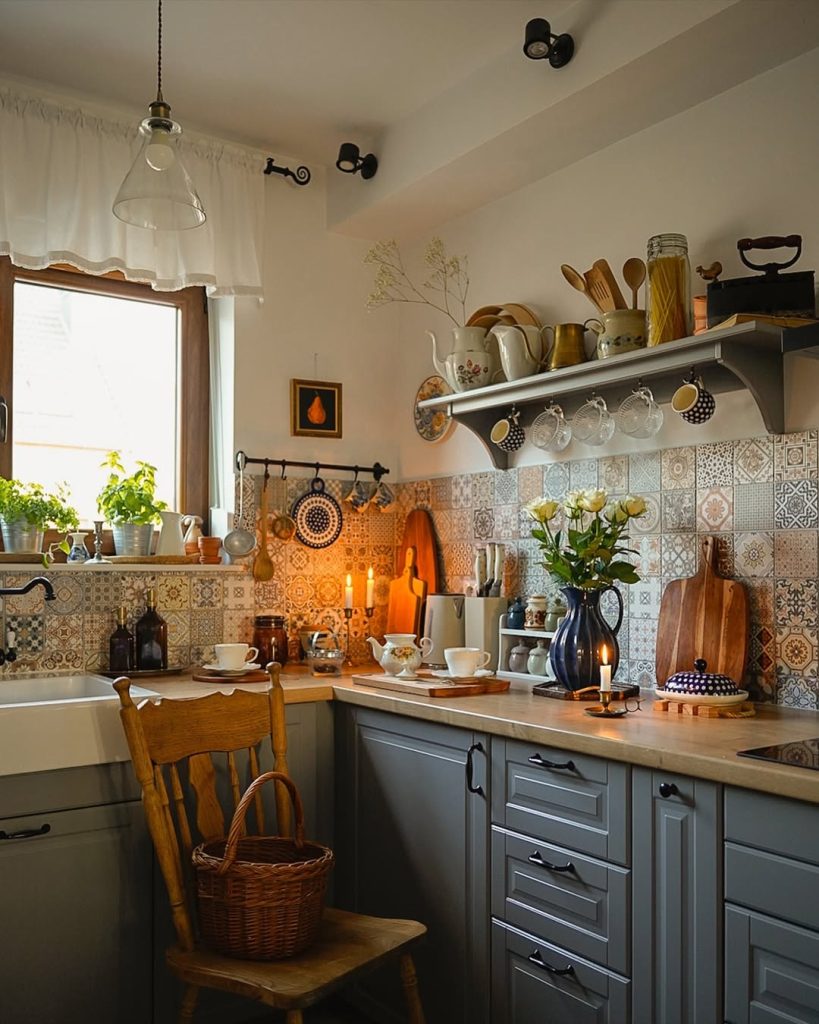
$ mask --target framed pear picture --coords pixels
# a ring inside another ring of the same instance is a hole
[[[322,437],[342,438],[342,384],[338,383],[291,379],[291,436]]]

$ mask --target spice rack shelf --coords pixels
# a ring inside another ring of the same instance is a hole
[[[693,367],[702,376],[709,391],[716,394],[743,389],[750,391],[769,433],[784,433],[784,353],[811,349],[818,345],[816,325],[786,331],[766,323],[749,322],[645,349],[634,351],[465,392],[429,399],[418,404],[420,408],[444,408],[482,440],[496,468],[507,469],[510,456],[489,441],[489,434],[500,413],[505,414],[513,404],[521,412],[521,425],[527,426],[551,399],[559,402],[568,417],[595,392],[605,398],[613,413],[639,381],[650,387],[658,403],[667,402]]]
[[[531,682],[533,685],[549,681],[552,677],[535,674],[516,672],[508,669],[509,654],[517,639],[524,637],[536,641],[542,639],[550,641],[555,636],[554,631],[549,631],[526,629],[514,629],[506,627],[507,613],[503,613],[500,618],[499,631],[499,646],[498,667],[495,675],[500,678],[515,681]]]

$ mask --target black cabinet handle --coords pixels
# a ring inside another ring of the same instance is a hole
[[[29,838],[47,834],[51,831],[50,824],[46,823],[37,829],[26,829],[10,833],[0,830],[0,840],[11,840]]]
[[[563,763],[553,762],[543,758],[539,753],[531,755],[528,759],[529,763],[542,767],[553,769],[561,770],[576,771],[574,762],[570,760]]]
[[[668,798],[674,795],[678,794],[678,789],[675,783],[662,782],[659,786],[659,793],[662,798]]]
[[[560,976],[568,976],[574,974],[574,969],[571,965],[561,969],[553,967],[545,962],[541,956],[539,950],[535,949],[531,955],[527,958],[529,962],[553,975]]]
[[[569,862],[565,865],[556,865],[544,860],[537,850],[527,857],[529,862],[539,867],[555,872],[561,872],[566,873],[575,871],[573,863]]]
[[[473,785],[473,774],[474,770],[473,763],[473,753],[476,751],[483,752],[482,743],[478,742],[471,745],[468,749],[465,769],[466,771],[466,781],[468,792],[484,796],[484,790],[480,785],[476,786]]]

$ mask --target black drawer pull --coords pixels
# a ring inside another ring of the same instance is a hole
[[[473,744],[468,748],[466,764],[465,768],[467,788],[470,793],[474,793],[483,796],[484,791],[481,785],[473,786],[473,774],[474,770],[473,763],[473,753],[476,751],[483,752],[482,743],[478,742]]]
[[[40,828],[34,829],[26,829],[10,833],[0,830],[0,840],[11,840],[29,838],[47,834],[50,832],[51,828],[50,824],[43,824]]]
[[[544,860],[537,850],[527,857],[529,862],[537,866],[541,867],[550,871],[567,873],[575,871],[574,865],[570,862],[565,865],[556,865]]]
[[[574,762],[570,760],[563,763],[553,762],[543,758],[539,753],[531,755],[528,759],[529,763],[542,767],[553,769],[561,770],[576,771]]]
[[[659,793],[662,798],[668,798],[674,795],[678,794],[678,788],[674,783],[662,782],[659,786]]]
[[[561,969],[553,967],[545,962],[541,956],[539,950],[535,949],[531,955],[527,958],[529,962],[553,975],[560,976],[568,976],[574,974],[574,969],[571,965]]]

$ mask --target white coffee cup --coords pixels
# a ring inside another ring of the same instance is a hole
[[[249,662],[254,662],[258,655],[258,649],[243,643],[227,643],[214,645],[215,659],[220,669],[229,670],[236,670],[240,669]]]
[[[466,677],[474,675],[479,668],[484,668],[488,663],[491,657],[490,653],[477,648],[465,647],[456,647],[444,649],[444,656],[450,675],[457,677]]]

